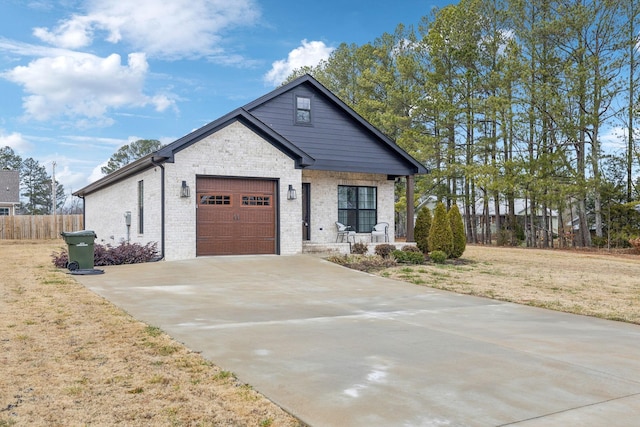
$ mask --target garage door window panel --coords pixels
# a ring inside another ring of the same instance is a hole
[[[255,206],[257,207],[262,206],[271,206],[271,196],[253,195],[242,195],[242,206]]]
[[[226,205],[231,206],[231,195],[207,194],[199,194],[200,204],[205,205]]]

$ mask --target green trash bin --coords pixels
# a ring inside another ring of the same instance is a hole
[[[61,234],[68,246],[68,261],[67,268],[72,271],[83,269],[89,270],[94,268],[94,241],[97,237],[93,230],[82,230],[75,232],[62,232]]]

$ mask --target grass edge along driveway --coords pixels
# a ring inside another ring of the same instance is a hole
[[[589,252],[477,246],[468,246],[459,263],[398,266],[377,271],[377,275],[453,292],[484,297],[571,313],[640,324],[640,255],[616,254],[605,252]]]
[[[158,328],[138,321],[109,302],[83,287],[64,271],[54,268],[51,262],[51,253],[65,247],[62,241],[0,241],[0,387],[0,426],[24,425],[37,426],[64,425],[111,425],[144,426],[148,425],[233,426],[301,426],[300,422],[246,384],[236,379],[233,373],[223,370],[169,337]]]

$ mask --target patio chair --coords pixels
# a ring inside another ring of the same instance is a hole
[[[349,238],[353,238],[353,243],[355,243],[355,238],[356,232],[352,230],[351,226],[345,225],[339,222],[336,222],[337,232],[336,242],[344,242],[346,236],[346,241],[349,242]]]
[[[388,242],[389,240],[388,232],[389,224],[385,222],[380,222],[375,225],[371,233],[371,241],[374,242],[374,237],[376,242],[378,238],[378,237],[383,236],[385,242]]]

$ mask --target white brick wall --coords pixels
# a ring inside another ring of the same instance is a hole
[[[295,161],[237,121],[177,153],[174,163],[165,163],[165,259],[170,260],[195,258],[196,254],[196,176],[243,177],[273,179],[279,181],[279,231],[280,253],[284,255],[300,253],[302,249],[301,184],[305,182],[311,184],[311,242],[330,243],[336,240],[337,202],[338,185],[377,186],[378,206],[378,220],[390,223],[389,235],[392,242],[394,234],[394,182],[387,179],[386,175],[319,171],[295,169]],[[143,244],[161,241],[161,168],[156,167],[85,197],[87,229],[93,229],[98,236],[98,241],[117,243],[127,238],[124,214],[128,210],[133,215],[129,241]],[[144,180],[144,234],[138,234],[137,182]],[[181,181],[186,181],[191,190],[191,196],[187,198],[180,197]],[[287,200],[287,191],[290,183],[298,193],[297,200]],[[370,234],[362,234],[357,239],[366,242],[370,241]]]
[[[299,195],[301,190],[301,171],[295,168],[294,160],[238,122],[236,122],[177,153],[175,157],[175,163],[165,164],[166,176],[166,259],[182,259],[196,257],[196,211],[195,188],[197,175],[206,176],[241,177],[279,179],[280,253],[284,255],[300,253],[302,248],[301,213],[301,198],[291,201],[286,196],[289,184],[293,185]],[[179,198],[182,180],[186,180],[193,194],[188,198]]]
[[[157,167],[110,186],[98,192],[90,194],[85,197],[85,207],[86,229],[94,230],[97,235],[97,243],[116,245],[127,240],[127,229],[124,216],[127,211],[131,211],[131,226],[129,232],[129,238],[131,243],[145,244],[149,242],[157,242],[160,251],[161,229],[160,225],[161,181],[161,169]],[[138,234],[138,183],[141,179],[144,183],[144,227],[143,234]]]
[[[310,216],[311,243],[328,243],[335,242],[337,231],[335,224],[338,218],[338,185],[367,186],[377,187],[378,204],[377,208],[378,222],[389,222],[389,238],[392,242],[395,234],[394,201],[394,180],[387,180],[387,175],[304,170],[302,174],[302,182],[310,184],[311,201]],[[356,241],[370,242],[370,234],[356,235]]]

